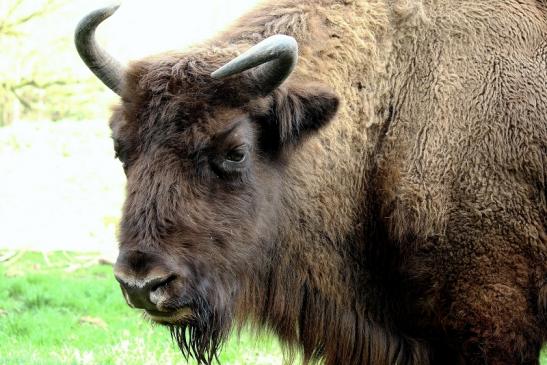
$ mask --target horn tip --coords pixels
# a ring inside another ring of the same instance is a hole
[[[224,77],[224,74],[222,69],[220,68],[210,74],[211,78],[216,79],[220,79]]]
[[[86,33],[89,28],[94,28],[100,23],[114,14],[118,9],[121,5],[121,1],[114,1],[101,8],[95,10],[91,12],[81,19],[77,26],[75,30],[75,34],[78,38],[81,33]]]
[[[121,5],[121,1],[116,0],[108,3],[103,8],[106,14],[108,14],[108,16],[110,16],[118,10]]]
[[[273,42],[271,43],[279,43],[283,45],[289,49],[293,49],[297,50],[298,48],[298,43],[294,37],[288,35],[282,34],[277,34],[273,36],[272,35],[269,39]]]

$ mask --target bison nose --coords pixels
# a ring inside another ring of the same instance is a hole
[[[165,276],[140,279],[126,277],[119,274],[115,274],[116,280],[119,282],[126,299],[131,306],[142,309],[151,310],[157,310],[159,303],[164,296],[165,289],[171,281],[175,280],[175,275],[169,275]]]
[[[177,277],[173,272],[159,254],[135,250],[121,251],[114,267],[114,274],[116,279],[120,284],[124,296],[129,305],[137,308],[149,310],[158,310],[161,306],[161,302],[168,298],[170,290],[177,285],[171,284]]]

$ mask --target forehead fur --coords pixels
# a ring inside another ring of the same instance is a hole
[[[185,53],[168,53],[131,63],[126,71],[121,104],[115,110],[110,122],[113,133],[113,137],[130,150],[145,149],[154,144],[169,145],[180,145],[182,140],[192,151],[207,143],[210,138],[229,127],[232,122],[240,120],[245,113],[250,112],[256,114],[267,108],[267,100],[261,97],[252,80],[252,70],[221,80],[214,79],[210,76],[212,72],[238,55],[240,51],[232,47],[209,47],[190,50]]]
[[[193,115],[202,111],[218,107],[240,107],[256,96],[258,91],[255,87],[249,71],[226,79],[214,79],[209,75],[218,68],[238,55],[239,51],[233,47],[209,47],[205,48],[196,48],[184,53],[170,53],[148,58],[131,64],[128,69],[122,94],[123,104],[130,104],[158,112],[157,107],[165,106],[169,103],[174,103]]]

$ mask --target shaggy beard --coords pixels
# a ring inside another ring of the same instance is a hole
[[[228,313],[223,313],[216,311],[203,299],[199,299],[194,302],[192,306],[192,317],[180,323],[168,325],[172,339],[176,342],[185,359],[194,358],[199,365],[210,365],[214,362],[219,363],[218,356],[222,346],[229,333],[231,317]]]

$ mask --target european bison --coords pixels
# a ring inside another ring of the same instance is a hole
[[[120,253],[114,270],[128,304],[143,310],[151,320],[168,325],[182,352],[205,364],[211,363],[232,326],[245,324],[275,332],[290,355],[301,351],[305,363],[318,361],[327,364],[538,364],[539,351],[547,336],[547,209],[546,199],[547,121],[547,4],[538,0],[300,0],[263,3],[218,37],[183,53],[165,54],[121,66],[94,42],[94,28],[117,9],[104,8],[86,16],[76,31],[76,42],[82,58],[96,75],[122,98],[110,119],[116,151],[127,173],[127,195],[121,223]]]

